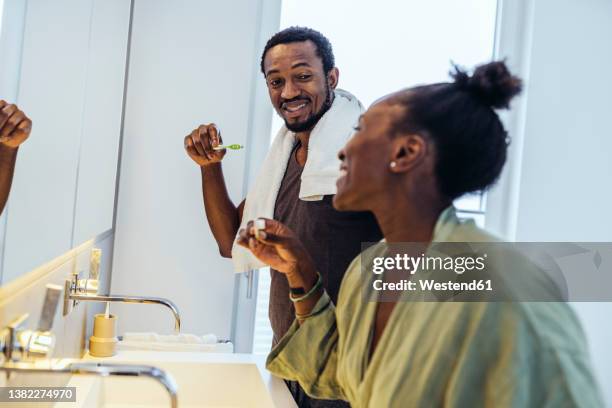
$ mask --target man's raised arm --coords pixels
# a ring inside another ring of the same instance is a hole
[[[0,100],[0,214],[2,213],[8,199],[12,182],[18,149],[21,144],[27,139],[31,131],[32,123],[30,119],[14,104],[8,104],[5,100]]]
[[[192,160],[200,166],[202,178],[202,188],[205,212],[212,232],[218,244],[220,254],[224,257],[231,258],[231,249],[241,222],[244,200],[236,207],[229,197],[223,174],[221,162],[227,150],[214,150],[213,148],[223,143],[220,133],[214,123],[200,126],[184,139],[185,149]]]

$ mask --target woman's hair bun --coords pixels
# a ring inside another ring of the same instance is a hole
[[[522,86],[522,81],[517,77],[512,75],[509,71],[504,61],[494,61],[489,63],[477,66],[471,76],[455,64],[455,71],[451,73],[456,85],[461,89],[471,93],[484,103],[496,109],[508,108],[512,98],[521,92]]]

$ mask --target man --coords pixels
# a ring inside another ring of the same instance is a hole
[[[205,213],[222,256],[233,258],[237,271],[245,271],[263,266],[258,260],[240,251],[244,249],[234,243],[242,221],[265,216],[281,221],[292,228],[308,248],[332,298],[336,299],[344,271],[361,249],[361,243],[379,241],[381,234],[374,218],[369,212],[342,213],[333,209],[332,198],[336,190],[335,182],[340,173],[337,152],[351,136],[363,108],[356,98],[344,91],[336,90],[340,71],[335,66],[331,44],[322,34],[309,28],[291,27],[274,35],[265,46],[261,59],[261,70],[265,78],[272,104],[285,123],[273,144],[253,189],[239,205],[235,206],[228,196],[221,165],[226,150],[212,150],[223,142],[216,124],[198,126],[184,141],[187,153],[201,168]],[[289,288],[286,277],[271,269],[271,279],[269,315],[276,344],[288,330],[294,318],[294,309],[288,293],[300,294],[302,288]],[[328,407],[348,406],[344,402],[309,399],[295,382],[288,385],[300,407]]]
[[[0,214],[2,213],[7,202],[11,186],[17,154],[19,147],[28,137],[31,131],[32,123],[30,119],[14,104],[8,104],[5,100],[0,100]]]

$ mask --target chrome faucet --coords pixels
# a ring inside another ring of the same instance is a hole
[[[172,408],[178,407],[177,386],[173,378],[163,370],[153,366],[139,365],[76,362],[66,362],[66,360],[51,360],[50,357],[53,353],[55,342],[55,337],[51,330],[61,294],[62,287],[58,285],[48,284],[44,301],[38,330],[30,330],[23,327],[28,318],[28,314],[24,314],[16,318],[5,328],[0,331],[0,372],[6,373],[7,381],[12,373],[43,374],[55,373],[62,374],[109,376],[138,376],[149,377],[156,380],[164,386],[170,397]]]
[[[71,310],[80,301],[109,302],[152,304],[157,304],[165,306],[172,311],[175,319],[175,325],[174,329],[176,333],[180,333],[181,322],[180,315],[177,306],[171,301],[165,298],[115,295],[98,295],[99,284],[98,275],[92,268],[89,279],[80,279],[78,274],[73,274],[72,279],[65,281],[63,316],[67,315]]]
[[[115,376],[138,377],[148,377],[157,381],[165,388],[169,395],[172,408],[178,408],[178,388],[172,376],[167,373],[163,370],[153,366],[142,365],[74,362],[66,364],[50,364],[49,367],[33,367],[32,364],[22,363],[18,363],[6,364],[0,367],[0,371],[5,371],[7,375],[11,373],[46,374],[55,374],[92,375],[103,377]]]
[[[59,285],[48,284],[46,287],[46,293],[41,314],[37,330],[33,330],[25,329],[24,326],[29,316],[27,313],[20,316],[10,322],[8,326],[0,331],[0,351],[5,362],[20,361],[30,361],[47,358],[52,354],[55,344],[55,337],[50,331],[54,320],[62,289]]]

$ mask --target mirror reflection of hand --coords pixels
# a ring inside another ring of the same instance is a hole
[[[187,153],[192,160],[202,167],[221,162],[226,153],[226,149],[220,150],[214,150],[214,147],[221,145],[223,143],[220,132],[215,124],[211,123],[206,125],[201,125],[184,138],[184,146]]]
[[[294,233],[286,225],[274,220],[261,218],[256,221],[248,221],[246,229],[239,230],[238,244],[248,249],[260,260],[274,269],[287,275],[300,279],[312,280],[312,275],[316,273],[312,259],[305,248]],[[260,222],[265,225],[256,225]]]
[[[10,104],[3,100],[0,100],[0,145],[14,149],[18,148],[29,136],[32,128],[32,122],[15,104]]]

